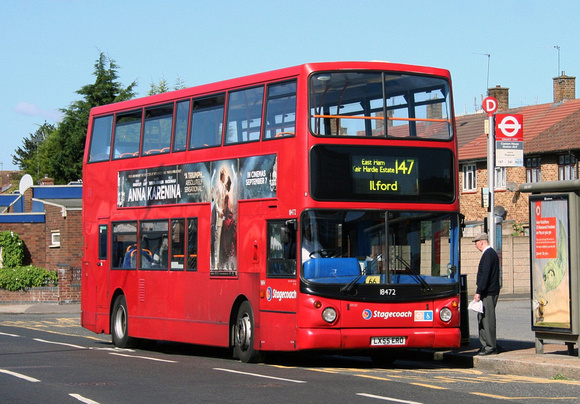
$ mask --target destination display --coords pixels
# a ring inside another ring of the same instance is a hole
[[[360,201],[426,203],[452,203],[455,199],[455,162],[451,149],[439,148],[376,146],[317,145],[312,148],[310,154],[310,192],[314,199],[326,201]]]
[[[418,195],[418,163],[416,159],[412,158],[405,158],[358,156],[352,156],[352,173],[354,192],[358,193],[377,194],[375,193],[392,194],[400,193],[408,195]]]

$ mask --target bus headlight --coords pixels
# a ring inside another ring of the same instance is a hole
[[[335,309],[330,307],[328,307],[324,309],[322,313],[322,317],[324,320],[325,321],[329,323],[333,323],[336,319],[337,317],[337,313]]]
[[[441,309],[439,314],[440,318],[443,322],[448,322],[451,320],[452,316],[452,312],[449,308],[445,307],[442,309]]]

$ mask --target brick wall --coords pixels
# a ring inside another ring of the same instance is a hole
[[[46,252],[46,269],[56,269],[58,263],[65,263],[73,267],[80,267],[82,256],[82,236],[81,227],[82,211],[78,211],[68,210],[64,218],[61,207],[46,205],[45,208],[46,213],[45,232],[44,240]],[[60,231],[60,247],[52,246],[51,239],[53,231]]]
[[[487,167],[487,162],[477,162],[477,192],[460,192],[460,212],[465,215],[465,221],[483,221],[487,214],[487,208],[482,207],[481,189],[488,186]],[[516,191],[496,190],[495,195],[495,206],[503,206],[507,212],[506,220],[520,224],[529,222],[529,194]],[[542,156],[542,160],[541,171],[542,181],[554,181],[558,180],[558,169],[557,156]],[[518,186],[526,182],[526,167],[507,167],[506,172],[507,176],[506,183],[512,182],[518,185]],[[459,183],[463,184],[463,174],[460,169],[459,176]]]
[[[482,198],[481,189],[488,186],[487,167],[485,162],[481,162],[477,164],[477,191],[473,192],[464,192],[460,193],[460,212],[465,215],[465,221],[481,221],[487,216],[487,208],[482,207]],[[507,212],[506,220],[521,223],[528,223],[528,195],[505,190],[496,190],[494,197],[495,199],[495,206],[503,206]],[[524,167],[507,168],[507,174],[506,183],[513,182],[519,185],[525,182],[526,174]],[[463,184],[463,174],[460,170],[460,184]]]
[[[501,294],[530,294],[530,280],[529,237],[522,236],[516,237],[508,236],[504,235],[502,242],[503,246],[502,253],[502,278],[503,282],[502,287]],[[476,249],[471,237],[464,237],[461,243],[461,271],[463,275],[467,275],[468,295],[470,300],[476,289],[476,277],[479,261],[482,253]]]
[[[56,270],[57,264],[64,263],[74,267],[80,267],[82,258],[82,250],[83,242],[81,225],[82,221],[82,210],[64,210],[59,206],[45,204],[45,223],[0,223],[0,231],[13,231],[23,240],[25,247],[24,265],[30,264],[52,270]],[[25,191],[25,200],[26,212],[32,212],[32,187]],[[60,246],[52,246],[52,237],[53,231],[60,231]]]
[[[76,303],[80,302],[81,297],[80,268],[73,268],[65,264],[60,266],[57,270],[58,274],[58,286],[54,287],[41,287],[31,288],[25,291],[12,291],[0,290],[0,304],[61,304]]]
[[[24,243],[25,249],[24,265],[30,264],[51,270],[58,271],[59,279],[58,287],[52,287],[32,288],[26,291],[10,292],[0,289],[0,303],[64,303],[80,301],[80,273],[83,241],[82,232],[82,210],[69,209],[45,203],[44,208],[44,223],[24,223],[20,222],[8,223],[0,223],[0,231],[12,231],[19,235]],[[32,205],[33,189],[29,188],[24,194],[25,198],[25,212],[32,212]],[[55,231],[60,233],[60,245],[52,244],[52,235]]]
[[[24,265],[34,264],[33,265],[49,269],[47,265],[46,254],[45,229],[45,223],[0,223],[0,231],[12,231],[17,234],[18,234],[24,243]]]

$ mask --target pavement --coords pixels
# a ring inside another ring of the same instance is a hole
[[[482,356],[477,355],[480,345],[477,332],[477,321],[475,312],[469,312],[469,340],[465,339],[463,347],[453,350],[421,350],[415,353],[424,359],[451,363],[489,373],[537,377],[549,379],[570,379],[580,381],[580,359],[577,345],[572,345],[570,351],[565,342],[544,340],[544,354],[536,353],[535,340],[535,333],[531,329],[531,304],[529,296],[523,295],[500,295],[497,310],[497,335],[500,353],[496,355]],[[12,314],[80,314],[80,304],[28,304],[10,305],[0,304],[0,316]]]

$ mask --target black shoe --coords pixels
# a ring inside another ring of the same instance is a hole
[[[483,349],[478,352],[478,355],[482,356],[493,355],[498,354],[498,351],[495,349],[487,350]]]

